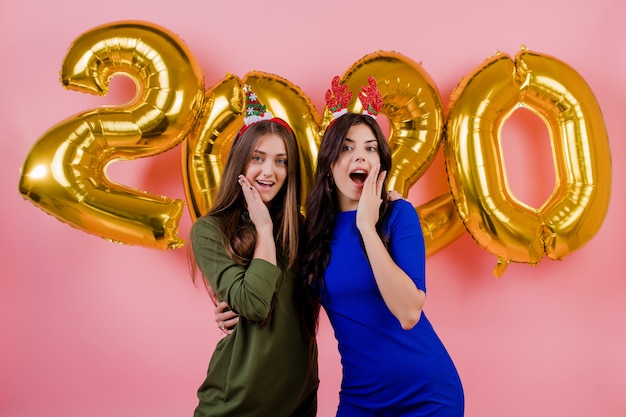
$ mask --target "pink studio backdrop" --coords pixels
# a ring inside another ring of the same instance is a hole
[[[64,90],[59,81],[61,63],[72,40],[93,27],[121,20],[145,20],[172,30],[184,40],[202,66],[207,89],[230,72],[241,77],[253,69],[280,75],[303,89],[321,113],[324,93],[335,73],[340,75],[362,56],[377,50],[395,50],[421,63],[436,83],[446,106],[457,82],[498,50],[513,56],[521,46],[559,58],[579,72],[591,87],[601,107],[610,139],[613,182],[609,209],[603,225],[591,241],[559,262],[544,258],[535,268],[527,264],[511,264],[501,279],[491,274],[497,259],[477,245],[468,233],[428,259],[428,314],[455,361],[465,387],[467,417],[566,416],[626,416],[626,354],[626,286],[623,250],[626,166],[624,110],[626,106],[626,6],[619,0],[574,1],[566,0],[516,2],[496,0],[429,2],[392,0],[381,3],[320,0],[308,3],[285,1],[110,1],[89,6],[75,0],[49,2],[5,0],[0,4],[1,55],[0,78],[0,117],[3,135],[0,169],[2,252],[0,291],[0,416],[13,417],[190,416],[196,404],[195,392],[204,377],[211,352],[221,333],[215,327],[211,302],[203,289],[191,285],[184,249],[167,251],[114,244],[63,223],[22,198],[18,191],[19,171],[32,146],[47,129],[73,114],[106,104],[123,104],[135,93],[125,81],[114,80],[109,97],[94,97]],[[513,138],[535,133],[545,139],[530,146],[509,145],[507,165],[512,188],[523,201],[540,205],[554,185],[545,130],[530,119],[505,130]],[[155,157],[111,166],[110,177],[158,195],[184,199],[179,147]],[[325,320],[320,330],[320,417],[334,416],[340,379],[340,363],[331,329]],[[416,205],[448,190],[442,156],[411,191],[410,198]],[[180,236],[186,237],[192,220],[186,211],[180,224]]]

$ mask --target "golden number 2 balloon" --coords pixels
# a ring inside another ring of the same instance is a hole
[[[127,106],[103,107],[70,117],[48,130],[34,146],[22,167],[19,188],[22,194],[45,211],[70,225],[112,241],[163,249],[180,247],[185,242],[178,237],[178,224],[184,205],[183,201],[155,195],[114,183],[104,175],[107,164],[118,159],[130,160],[155,155],[173,148],[183,140],[190,130],[202,105],[204,96],[204,81],[200,67],[184,43],[174,34],[159,26],[133,21],[125,21],[94,28],[77,38],[71,46],[62,66],[61,79],[65,88],[101,95],[107,94],[110,77],[122,73],[135,81],[139,92]]]
[[[388,174],[390,189],[395,189],[406,197],[410,189],[432,164],[440,145],[444,127],[442,103],[438,89],[429,74],[416,62],[396,52],[390,51],[378,51],[365,56],[346,71],[341,82],[349,87],[355,97],[361,86],[366,85],[368,76],[374,76],[383,99],[383,113],[388,117],[390,124],[389,140],[392,150],[392,170]],[[424,235],[427,255],[432,255],[459,237],[464,231],[463,225],[456,211],[451,194],[447,193],[415,208],[419,215]],[[363,110],[359,100],[353,100],[347,111],[359,112]],[[325,109],[324,117],[325,123],[333,116],[329,110]]]
[[[459,213],[467,229],[479,245],[499,258],[494,274],[501,277],[510,261],[537,264],[545,254],[551,259],[560,260],[590,240],[600,228],[608,208],[611,180],[611,161],[607,134],[599,106],[588,85],[571,67],[552,57],[523,49],[513,59],[501,53],[487,60],[471,74],[463,79],[453,93],[447,127],[447,137],[444,150],[450,185]],[[519,107],[528,108],[548,125],[556,170],[556,188],[542,207],[532,208],[516,199],[507,184],[502,154],[500,132],[508,117]]]

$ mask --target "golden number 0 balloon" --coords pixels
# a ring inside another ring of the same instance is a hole
[[[126,106],[98,108],[66,119],[47,131],[34,146],[22,167],[19,189],[22,194],[45,211],[75,227],[113,241],[163,249],[181,247],[184,242],[177,235],[184,202],[154,195],[113,183],[105,175],[106,165],[117,159],[133,159],[151,156],[169,150],[182,141],[194,123],[204,97],[204,81],[200,67],[187,48],[175,34],[154,25],[131,21],[97,27],[81,35],[70,48],[63,64],[61,75],[63,85],[69,89],[101,95],[107,94],[110,77],[122,73],[134,80],[139,91],[133,101]]]
[[[550,259],[559,260],[589,241],[601,226],[608,207],[611,181],[611,164],[607,133],[597,101],[586,83],[572,68],[555,58],[522,49],[513,60],[505,54],[499,54],[487,60],[471,74],[463,79],[453,93],[447,125],[447,137],[444,150],[450,185],[459,213],[467,229],[479,245],[499,258],[494,274],[501,277],[510,261],[537,264],[545,253]],[[510,191],[506,180],[500,134],[503,123],[521,105],[543,119],[548,127],[556,169],[556,188],[541,208],[532,208],[517,200]]]
[[[286,121],[292,128],[299,142],[303,188],[302,202],[310,188],[315,166],[319,144],[319,132],[320,120],[314,106],[300,88],[278,76],[258,71],[249,72],[242,80],[230,74],[205,93],[205,105],[182,154],[183,177],[185,182],[185,191],[190,207],[190,212],[193,219],[200,217],[210,208],[221,180],[222,171],[232,142],[243,125],[243,118],[245,114],[245,100],[244,85],[249,85],[259,99],[273,115]]]

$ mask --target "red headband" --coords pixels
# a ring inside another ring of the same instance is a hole
[[[282,119],[274,117],[273,118],[267,119],[263,119],[271,122],[275,122],[280,124],[287,128],[295,137],[295,134],[289,124]],[[238,136],[242,134],[249,127],[256,123],[257,123],[262,120],[257,120],[257,121],[244,125],[240,130],[238,134]]]

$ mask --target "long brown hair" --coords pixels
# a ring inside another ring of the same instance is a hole
[[[235,138],[228,155],[223,174],[213,205],[205,215],[218,218],[224,246],[230,258],[239,265],[247,266],[253,257],[256,240],[256,232],[253,224],[249,218],[243,193],[237,180],[239,175],[245,172],[251,160],[254,151],[261,137],[270,134],[277,134],[284,142],[287,155],[287,173],[285,182],[278,193],[269,204],[269,209],[274,225],[274,234],[278,251],[286,261],[285,268],[294,268],[298,254],[301,217],[300,213],[301,199],[301,178],[298,145],[293,132],[281,123],[271,120],[262,120],[251,125]],[[195,283],[195,260],[192,269],[192,279]],[[187,252],[193,257],[193,250]]]
[[[311,191],[308,196],[306,206],[306,218],[304,222],[301,253],[300,285],[299,294],[302,311],[303,324],[308,336],[314,337],[317,329],[321,295],[324,290],[324,272],[330,260],[330,248],[335,214],[339,209],[337,194],[332,178],[332,166],[339,158],[344,141],[350,128],[355,125],[364,124],[371,129],[377,140],[381,166],[380,171],[390,171],[391,165],[391,149],[378,123],[370,116],[359,114],[347,113],[334,120],[324,133],[319,150],[317,166]],[[379,219],[376,226],[378,233],[386,244],[388,240],[382,231],[382,227],[389,207],[387,199],[384,198],[379,210]],[[386,188],[387,180],[383,186],[383,193]]]

